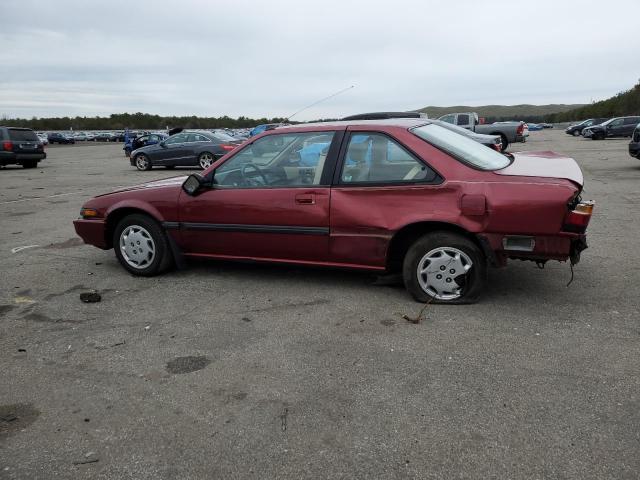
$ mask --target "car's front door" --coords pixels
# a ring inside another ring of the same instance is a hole
[[[640,121],[640,117],[632,117],[624,119],[624,122],[621,134],[626,137],[627,136],[632,136],[633,133],[636,127]]]
[[[186,153],[185,143],[186,143],[188,135],[187,133],[179,133],[170,137],[166,140],[158,145],[157,149],[154,149],[152,156],[152,160],[155,163],[166,164],[180,164]]]
[[[612,137],[621,136],[623,131],[624,125],[624,119],[619,118],[612,121],[607,127],[606,135]]]
[[[318,131],[267,135],[246,146],[216,169],[213,187],[192,197],[182,193],[180,199],[179,224],[181,245],[186,254],[218,257],[289,261],[304,263],[327,262],[328,256],[330,198],[330,185],[342,135],[342,131]]]

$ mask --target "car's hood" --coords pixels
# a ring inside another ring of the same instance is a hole
[[[129,191],[149,189],[168,188],[173,188],[181,186],[184,182],[188,176],[180,176],[178,177],[173,177],[127,187],[121,187],[113,191],[103,194],[97,196],[101,196]]]
[[[568,179],[582,187],[584,183],[582,171],[574,159],[551,151],[540,151],[538,152],[521,152],[512,154],[513,160],[511,164],[503,169],[495,171],[496,174],[504,175],[519,176]]]

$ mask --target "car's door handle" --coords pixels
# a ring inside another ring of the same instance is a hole
[[[295,202],[298,204],[310,205],[315,204],[315,195],[313,194],[299,194],[295,196]]]

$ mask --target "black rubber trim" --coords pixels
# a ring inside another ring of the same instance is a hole
[[[498,261],[495,253],[490,244],[489,240],[485,236],[481,235],[475,235],[487,260],[490,265],[494,267],[498,266]]]
[[[241,232],[250,233],[268,233],[289,234],[312,235],[329,235],[331,229],[323,227],[307,227],[287,226],[265,225],[230,224],[197,223],[185,222],[165,222],[162,224],[165,229],[175,229],[213,231]]]

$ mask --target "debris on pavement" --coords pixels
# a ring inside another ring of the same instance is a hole
[[[99,461],[99,459],[94,452],[88,452],[83,459],[76,460],[72,462],[74,466],[75,465],[81,465],[86,464],[95,463]]]
[[[433,298],[433,297],[426,302],[418,314],[415,318],[408,316],[410,315],[404,314],[403,313],[402,318],[414,324],[419,324],[423,319],[423,314],[428,305],[432,302]]]
[[[96,291],[94,290],[90,292],[84,292],[80,294],[80,300],[85,303],[96,303],[101,301],[101,295]]]
[[[191,373],[203,369],[212,362],[207,356],[186,356],[182,357],[178,357],[168,362],[165,369],[170,373],[177,374]]]

